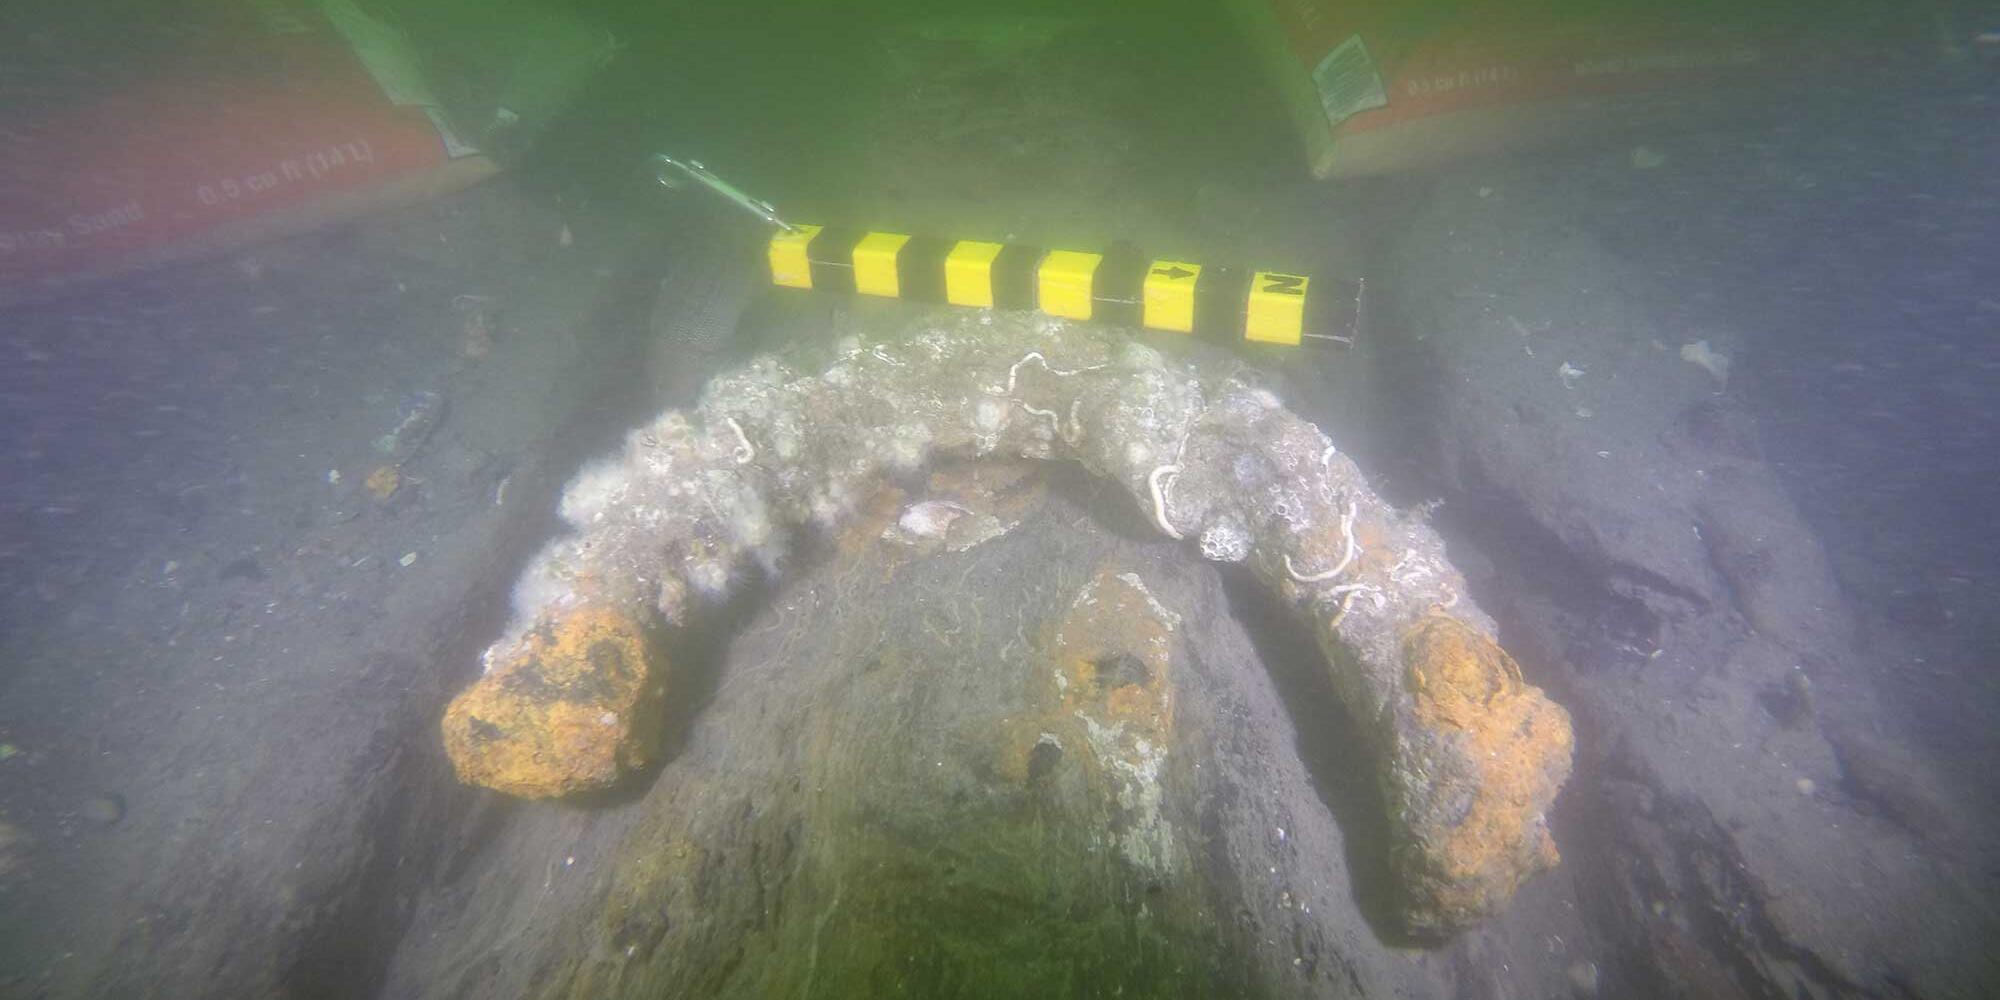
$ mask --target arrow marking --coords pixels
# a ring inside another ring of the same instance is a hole
[[[1303,286],[1306,279],[1302,276],[1266,273],[1267,284],[1262,288],[1262,292],[1270,294],[1280,294],[1304,296]]]

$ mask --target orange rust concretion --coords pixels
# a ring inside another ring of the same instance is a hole
[[[497,655],[485,675],[454,699],[441,722],[446,750],[460,780],[526,798],[548,798],[612,786],[627,772],[646,766],[654,757],[663,669],[649,649],[645,632],[633,618],[613,609],[589,605],[543,619],[519,641]]]
[[[1570,770],[1573,736],[1568,715],[1537,688],[1524,682],[1517,663],[1491,638],[1457,618],[1433,612],[1407,627],[1402,634],[1401,656],[1415,724],[1423,734],[1420,771],[1453,793],[1469,792],[1469,804],[1451,812],[1449,822],[1423,825],[1398,853],[1396,864],[1404,877],[1412,923],[1417,927],[1457,927],[1494,911],[1526,879],[1560,860],[1547,828],[1546,812]],[[1464,794],[1439,795],[1465,802]]]

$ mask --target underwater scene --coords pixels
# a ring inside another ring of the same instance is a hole
[[[2000,55],[2000,10],[1974,1],[1234,0],[805,3],[798,0],[80,0],[8,5],[0,26],[0,998],[1299,998],[1963,1000],[2000,996]]]

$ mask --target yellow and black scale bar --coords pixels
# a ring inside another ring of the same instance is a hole
[[[1363,284],[1360,279],[1316,279],[1297,274],[1209,266],[1178,260],[1150,259],[1129,247],[1096,253],[967,240],[950,240],[893,233],[805,225],[774,235],[767,246],[772,282],[783,287],[871,295],[983,308],[1034,309],[1060,317],[1198,335],[1219,340],[1294,345],[1311,342],[1351,343],[1360,326]]]

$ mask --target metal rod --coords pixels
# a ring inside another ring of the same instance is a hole
[[[700,161],[690,160],[683,161],[664,154],[654,156],[657,167],[656,179],[664,186],[677,189],[684,179],[692,179],[762,220],[787,232],[797,232],[796,228],[780,218],[770,203],[747,194],[711,172]]]

